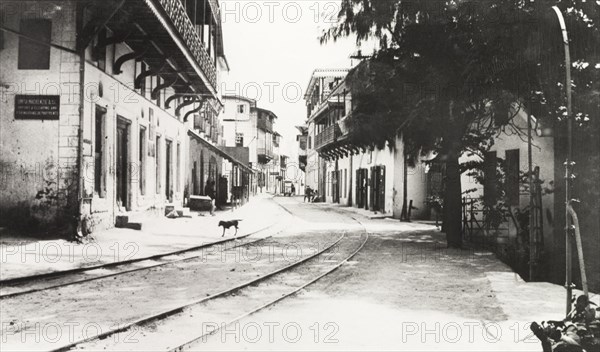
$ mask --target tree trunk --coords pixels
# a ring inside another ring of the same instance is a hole
[[[446,234],[448,247],[457,248],[461,248],[462,244],[462,226],[461,221],[462,215],[461,182],[460,175],[461,177],[458,157],[458,153],[454,152],[450,152],[446,164],[446,181],[444,197],[444,230]]]
[[[449,123],[445,133],[444,140],[446,155],[446,172],[444,202],[444,224],[443,229],[446,234],[448,247],[455,248],[462,248],[462,204],[461,175],[459,161],[461,146],[461,129],[460,116],[456,116],[454,112],[454,104],[451,100],[449,103]]]

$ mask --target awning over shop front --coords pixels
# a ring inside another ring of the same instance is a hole
[[[245,171],[251,173],[255,173],[250,167],[222,150],[216,146],[203,139],[199,134],[192,130],[188,130],[188,135],[201,143],[208,149],[212,151],[216,154],[224,158],[241,168]]]

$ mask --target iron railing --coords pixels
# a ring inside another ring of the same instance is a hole
[[[196,30],[195,26],[189,18],[184,7],[180,0],[156,0],[161,6],[170,19],[172,24],[177,30],[183,41],[190,51],[198,65],[206,76],[213,89],[217,88],[217,76],[215,63],[211,58]],[[216,5],[211,2],[211,7]]]

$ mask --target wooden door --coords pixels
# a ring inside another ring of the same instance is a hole
[[[384,212],[385,210],[385,166],[379,166],[375,169],[377,169],[377,192],[376,190],[377,198],[377,210]]]
[[[120,121],[117,124],[116,156],[116,175],[117,201],[120,206],[127,208],[128,204],[128,168],[127,170],[128,162],[127,156],[128,154],[128,125]]]
[[[172,195],[172,174],[171,176],[172,168],[172,141],[169,140],[165,140],[166,144],[166,153],[165,160],[166,164],[165,181],[165,195],[167,200],[171,201]]]

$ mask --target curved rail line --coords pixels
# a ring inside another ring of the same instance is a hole
[[[347,235],[344,233],[335,241],[321,250],[313,254],[286,266],[275,270],[269,273],[236,286],[207,297],[187,303],[178,307],[142,318],[122,325],[117,328],[103,332],[99,334],[75,341],[64,346],[51,350],[52,352],[64,351],[68,351],[79,345],[96,340],[104,339],[115,334],[125,331],[137,325],[140,325],[163,319],[181,312],[188,307],[203,303],[229,294],[249,286],[255,285],[271,277],[300,265],[320,255],[324,252],[330,249],[341,241]]]
[[[102,269],[135,263],[148,260],[154,260],[169,256],[176,255],[205,248],[210,246],[224,243],[232,241],[236,239],[242,239],[247,237],[267,230],[276,226],[279,222],[264,227],[260,229],[250,233],[232,238],[227,238],[213,242],[169,252],[154,255],[115,262],[101,264],[58,271],[38,274],[8,279],[0,280],[0,286],[19,284],[25,282],[49,278],[98,269]]]
[[[0,299],[10,298],[13,297],[47,290],[57,288],[88,282],[101,279],[154,268],[187,261],[200,258],[202,255],[195,255],[193,256],[171,260],[160,263],[121,271],[67,282],[26,290],[13,292],[4,294],[0,294]],[[229,239],[226,241],[220,241],[211,243],[204,245],[199,248],[189,249],[184,252],[179,253],[191,252],[212,247],[212,246],[217,245],[234,240],[235,239]],[[231,249],[243,246],[256,244],[267,239],[272,238],[272,236],[269,236],[233,246]],[[72,274],[83,273],[94,270],[98,270],[99,268],[86,269],[75,272],[63,273],[63,275],[58,275],[52,277],[57,278],[66,277]],[[130,263],[119,262],[117,266],[124,266],[145,261],[152,261],[156,259],[145,259]],[[173,255],[174,254],[165,254],[157,259]],[[32,279],[29,283],[37,281],[42,279]],[[243,235],[247,237],[254,233]],[[100,268],[107,268],[105,265]],[[239,236],[238,239],[243,237]],[[23,284],[28,282],[24,281]]]
[[[197,337],[187,342],[169,350],[170,352],[178,351],[182,351],[192,347],[197,342],[207,338],[209,336],[213,335],[224,328],[237,322],[244,318],[270,307],[285,299],[294,295],[328,275],[335,271],[354,257],[364,246],[368,240],[369,237],[367,233],[364,240],[356,250],[343,260],[335,265],[324,273],[296,288],[290,292],[274,300],[256,308],[237,317],[211,331],[210,332]]]
[[[369,239],[369,235],[364,224],[351,215],[347,215],[362,227],[365,238],[355,250],[349,255],[316,277],[273,300],[239,316],[214,330],[191,339],[186,342],[168,350],[171,351],[181,351],[190,348],[199,341],[222,330],[225,326],[229,326],[242,319],[274,305],[281,301],[294,295],[328,275],[332,273],[348,262],[361,251]],[[170,316],[183,312],[185,308],[189,308],[213,299],[231,294],[241,289],[252,286],[277,274],[282,273],[300,265],[323,254],[337,244],[347,236],[345,232],[339,239],[319,252],[301,260],[264,276],[215,295],[178,309],[170,314],[162,314],[150,319],[146,319],[128,325],[128,326],[113,332],[109,332],[100,338],[93,337],[84,342],[78,342],[70,346],[55,350],[60,351],[73,349],[85,343],[107,338],[109,336],[125,331],[134,327],[143,325],[167,318]]]

